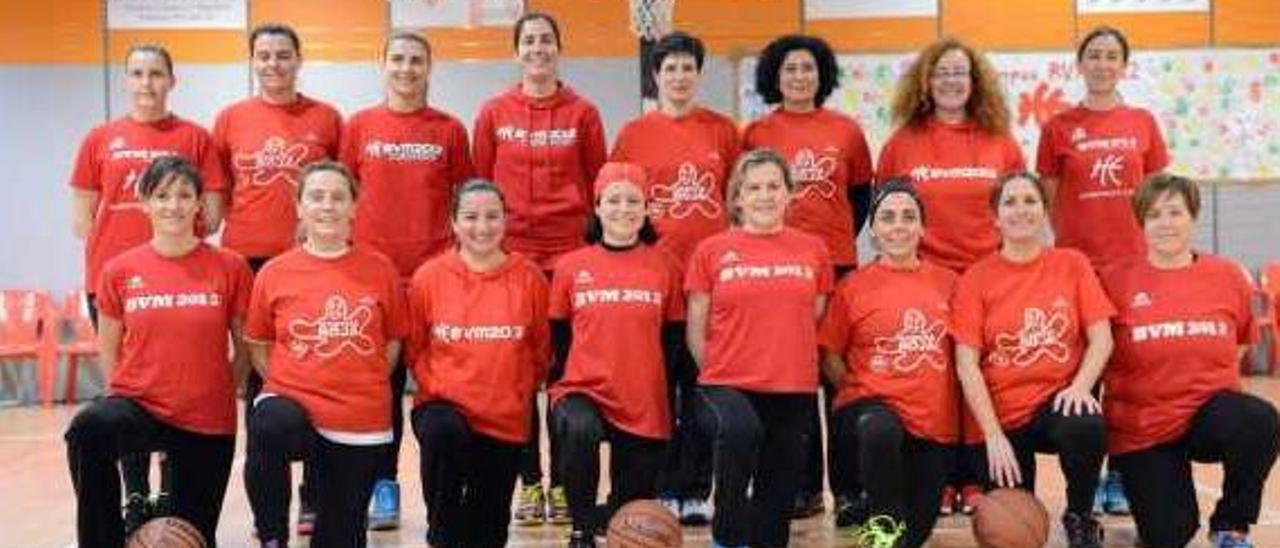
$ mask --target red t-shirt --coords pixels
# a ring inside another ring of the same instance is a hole
[[[356,243],[371,246],[391,259],[406,280],[423,261],[449,247],[452,238],[449,207],[455,188],[473,175],[466,128],[449,114],[427,107],[401,114],[381,105],[358,112],[351,117],[344,129],[340,158],[360,181],[360,192],[353,229],[353,238]]]
[[[700,384],[729,386],[751,391],[781,393],[813,393],[818,381],[816,299],[832,291],[833,273],[826,246],[820,239],[792,228],[785,228],[777,234],[757,235],[735,228],[708,238],[700,244],[690,259],[684,285],[686,292],[708,294],[710,299],[704,356],[699,377]]]
[[[583,393],[596,402],[609,422],[619,429],[641,437],[666,439],[671,435],[665,363],[661,338],[663,321],[681,321],[684,316],[684,299],[676,260],[661,250],[645,245],[625,251],[611,251],[597,245],[566,254],[558,262],[552,282],[549,303],[549,318],[571,320],[573,339],[563,377],[548,391],[553,404],[567,394]]]
[[[77,156],[70,183],[74,189],[99,193],[99,203],[91,230],[86,241],[84,287],[91,291],[98,286],[98,274],[105,262],[124,251],[147,242],[151,239],[151,225],[137,194],[137,184],[151,162],[158,157],[177,155],[186,158],[199,170],[205,191],[220,192],[225,188],[224,177],[217,152],[207,131],[195,124],[179,117],[172,115],[158,121],[146,123],[136,121],[126,116],[93,129],[82,143]]]
[[[915,183],[927,214],[921,252],[925,258],[958,272],[997,249],[1000,238],[988,200],[995,181],[1003,174],[1024,169],[1023,155],[1010,134],[991,135],[972,123],[947,124],[931,119],[921,126],[905,126],[896,130],[880,152],[876,181],[884,181],[892,177],[903,177]]]
[[[661,237],[657,245],[685,263],[696,246],[706,237],[724,230],[729,225],[725,199],[727,179],[740,150],[737,128],[727,116],[702,108],[696,108],[685,116],[674,118],[659,111],[653,111],[626,124],[618,135],[611,157],[612,161],[632,162],[645,168],[649,176],[648,188],[644,189],[648,200],[648,214]]]
[[[346,433],[372,434],[391,430],[390,369],[387,359],[387,344],[407,336],[408,318],[398,274],[388,259],[372,250],[356,246],[338,258],[320,258],[298,247],[268,262],[257,275],[250,313],[245,332],[246,339],[272,343],[263,393],[274,393],[297,401],[307,411],[316,429]]]
[[[1216,393],[1225,390],[1240,390],[1238,347],[1255,343],[1255,328],[1251,309],[1252,287],[1237,264],[1210,254],[1199,254],[1191,267],[1174,270],[1158,270],[1143,258],[1134,258],[1103,273],[1103,280],[1109,294],[1120,310],[1113,324],[1115,349],[1105,374],[1104,415],[1107,419],[1109,452],[1116,454],[1144,449],[1183,437],[1193,415]]]
[[[469,271],[457,251],[448,251],[429,260],[415,272],[408,290],[413,327],[411,347],[412,371],[419,388],[414,405],[443,400],[459,407],[472,430],[508,443],[522,443],[529,438],[529,413],[538,384],[543,381],[550,358],[550,341],[547,314],[548,285],[538,266],[519,254],[511,254],[498,269],[482,273]]]
[[[1127,257],[1136,257],[1145,255],[1145,238],[1132,210],[1132,196],[1145,177],[1164,169],[1170,160],[1159,128],[1151,114],[1146,110],[1124,106],[1105,111],[1097,111],[1078,106],[1057,115],[1042,128],[1037,155],[1037,169],[1042,176],[1059,179],[1052,213],[1057,246],[1079,248],[1099,267]]]
[[[297,210],[295,206],[298,175],[303,167],[315,161],[337,158],[341,129],[341,117],[333,107],[300,94],[297,100],[287,105],[274,105],[259,98],[252,98],[234,104],[221,111],[215,122],[213,138],[233,183],[222,242],[225,246],[252,258],[274,257],[296,245]]]
[[[543,98],[533,98],[523,93],[518,84],[483,104],[475,123],[473,150],[477,175],[495,182],[503,191],[508,215],[505,242],[506,248],[526,255],[545,271],[550,271],[559,255],[582,246],[585,223],[592,209],[592,184],[606,157],[606,146],[602,120],[595,106],[563,83],[554,95]]]
[[[839,266],[853,266],[857,264],[854,225],[854,212],[848,198],[848,187],[870,183],[873,175],[869,149],[860,126],[850,117],[825,108],[820,108],[804,113],[788,112],[781,108],[750,124],[744,132],[744,149],[770,148],[787,157],[797,188],[787,210],[786,223],[822,238],[832,254],[833,263]]]
[[[95,297],[101,315],[121,322],[123,331],[117,362],[109,380],[109,392],[135,400],[159,420],[185,430],[210,435],[234,435],[237,418],[232,368],[229,362],[229,331],[233,320],[243,320],[249,306],[252,274],[244,259],[234,253],[201,243],[192,251],[179,257],[162,257],[148,244],[137,246],[106,262]]]
[[[847,277],[839,286],[827,310],[821,329],[821,345],[845,358],[846,371],[835,401],[836,409],[859,400],[873,399],[883,401],[896,411],[906,428],[912,435],[941,443],[955,443],[959,438],[959,393],[952,361],[952,346],[948,331],[950,316],[949,301],[958,275],[947,269],[924,261],[918,269],[904,270],[874,262]]]
[[[980,367],[1001,426],[1006,431],[1021,427],[1057,392],[1069,384],[1078,370],[1086,341],[1085,333],[1088,326],[1111,317],[1115,312],[1087,258],[1077,250],[1050,248],[1028,263],[1014,263],[997,253],[978,261],[959,279],[953,299],[953,335],[955,342],[979,349],[981,356]],[[969,442],[981,441],[981,430],[970,415],[963,430]]]

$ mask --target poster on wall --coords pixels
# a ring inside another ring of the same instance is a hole
[[[1135,53],[1119,90],[1127,103],[1149,109],[1158,120],[1171,153],[1171,170],[1199,178],[1266,179],[1280,177],[1280,100],[1280,49],[1208,49],[1204,50],[1173,50]],[[1034,159],[1041,125],[1057,113],[1076,104],[1084,94],[1083,82],[1076,73],[1072,52],[1055,53],[991,54],[990,59],[999,70],[1011,116],[1012,131],[1027,158]],[[842,73],[841,84],[825,105],[851,115],[863,126],[873,150],[877,150],[892,130],[890,106],[897,81],[914,57],[910,54],[842,55],[838,60]],[[744,122],[761,116],[769,110],[754,89],[755,59],[747,58],[739,65],[739,111]]]
[[[1083,14],[1094,13],[1141,13],[1164,12],[1209,12],[1211,0],[1076,0],[1077,13]]]
[[[142,29],[226,29],[243,30],[247,23],[247,13],[246,0],[111,0],[107,3],[107,28],[111,30]]]
[[[482,26],[510,26],[524,11],[524,0],[390,0],[390,19],[392,28],[434,28],[449,27],[458,28]]]
[[[804,5],[804,20],[908,17],[936,17],[938,13],[938,0],[805,0]]]

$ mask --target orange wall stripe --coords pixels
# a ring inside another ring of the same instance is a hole
[[[1210,29],[1211,19],[1208,14],[1194,13],[1148,13],[1146,14],[1099,14],[1081,15],[1077,20],[1078,36],[1082,36],[1095,27],[1104,24],[1116,27],[1124,31],[1133,49],[1181,47],[1202,47],[1210,45]]]
[[[251,0],[249,6],[250,27],[265,22],[280,22],[289,24],[298,32],[302,41],[302,51],[305,59],[327,61],[376,61],[380,55],[388,24],[389,6],[386,0]]]
[[[938,23],[935,18],[927,17],[905,18],[831,19],[804,22],[804,32],[824,38],[836,51],[876,52],[899,51],[913,51],[921,48],[937,39],[938,35]]]
[[[433,56],[438,59],[502,59],[511,58],[514,54],[511,42],[511,29],[504,27],[477,27],[468,29],[462,28],[430,28],[422,31],[431,43]]]
[[[801,27],[801,17],[802,7],[799,0],[675,0],[675,28],[692,33],[704,41],[710,53],[734,56],[741,54],[755,54],[770,41],[778,36],[799,31]]]
[[[941,3],[942,35],[955,36],[974,46],[987,50],[1058,49],[1071,43],[1073,32],[1074,0],[946,0]]]
[[[242,63],[248,59],[248,46],[245,32],[233,30],[121,30],[108,33],[108,60],[113,63],[122,63],[129,48],[135,44],[148,43],[158,44],[167,48],[177,65],[188,63]]]
[[[103,0],[68,0],[24,1],[14,0],[0,2],[0,32],[4,45],[0,47],[0,63],[13,64],[50,64],[101,63],[103,54],[104,8]]]
[[[585,2],[581,0],[529,0],[527,9],[545,12],[555,17],[560,26],[564,41],[562,55],[578,57],[622,57],[639,55],[639,39],[631,32],[629,2],[619,1],[597,2]],[[510,46],[508,41],[506,45],[509,51]]]
[[[1280,3],[1275,0],[1215,0],[1213,26],[1214,44],[1221,46],[1249,46],[1272,45],[1280,42]]]

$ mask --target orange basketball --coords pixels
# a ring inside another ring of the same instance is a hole
[[[1001,488],[990,491],[981,497],[974,512],[972,521],[973,533],[979,545],[985,548],[1041,548],[1047,541],[1050,527],[1048,512],[1039,500],[1030,492],[1020,489]]]
[[[678,518],[669,510],[654,500],[642,499],[627,503],[618,510],[609,522],[606,543],[607,548],[682,548],[683,538]]]
[[[203,537],[193,524],[175,517],[160,517],[151,520],[142,525],[127,539],[126,548],[204,548],[206,544]]]

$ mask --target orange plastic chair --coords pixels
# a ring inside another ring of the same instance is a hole
[[[36,378],[40,401],[47,405],[52,402],[55,372],[55,348],[56,334],[53,328],[53,316],[50,298],[45,291],[32,289],[0,289],[0,364],[13,366],[32,365],[36,366]]]
[[[69,334],[69,338],[58,346],[58,354],[64,358],[67,365],[66,384],[64,389],[63,402],[75,402],[77,395],[77,376],[82,360],[97,357],[99,349],[96,331],[89,316],[87,295],[83,290],[77,289],[68,292],[63,302],[61,313],[61,323]]]
[[[1269,339],[1267,346],[1266,363],[1266,368],[1268,375],[1274,375],[1278,365],[1278,355],[1277,346],[1280,342],[1280,325],[1276,324],[1280,316],[1280,261],[1272,261],[1263,265],[1260,271],[1259,286],[1263,301],[1258,323],[1263,335]]]

